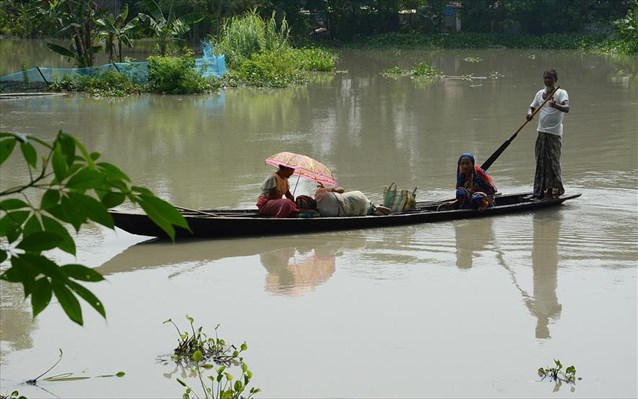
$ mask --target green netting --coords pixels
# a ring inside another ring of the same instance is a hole
[[[86,68],[60,68],[36,67],[0,77],[0,89],[3,91],[30,90],[42,88],[53,82],[62,80],[65,76],[90,76],[97,77],[109,70],[115,70],[127,76],[132,82],[141,84],[148,83],[148,69],[147,62],[127,62],[125,63],[114,63]],[[202,43],[203,57],[195,60],[196,68],[203,77],[220,77],[226,72],[225,59],[224,55],[215,55],[213,45],[209,43]]]

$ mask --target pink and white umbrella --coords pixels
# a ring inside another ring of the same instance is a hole
[[[338,184],[332,173],[327,166],[305,155],[288,152],[280,152],[265,159],[265,163],[277,167],[280,165],[295,169],[294,175],[297,175],[321,183],[336,185]]]

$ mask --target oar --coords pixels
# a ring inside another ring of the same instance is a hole
[[[215,217],[221,217],[221,216],[216,214],[199,210],[191,209],[178,206],[175,206],[173,207],[181,211],[195,213],[208,216]]]
[[[517,135],[526,125],[530,121],[526,119],[525,121],[512,136],[499,147],[481,166],[482,170],[487,170],[492,164],[504,151],[511,143],[515,139]],[[545,104],[547,102],[551,99],[560,86],[557,86],[553,91],[549,93],[546,98],[539,107],[536,108],[532,114],[532,118],[530,120],[538,113]]]

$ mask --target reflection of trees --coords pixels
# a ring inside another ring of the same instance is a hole
[[[0,287],[2,294],[2,301],[0,305],[0,342],[3,342],[0,346],[0,358],[4,357],[6,353],[31,348],[32,344],[31,333],[36,325],[36,323],[33,319],[30,311],[30,307],[22,303],[23,294],[20,287],[4,282],[0,282]]]
[[[279,248],[261,253],[260,258],[262,264],[268,272],[266,279],[266,289],[276,294],[291,295],[302,295],[328,280],[335,273],[335,258],[343,247],[338,243],[329,243],[312,249],[304,248],[299,249],[293,247]]]
[[[460,222],[455,224],[457,257],[457,266],[462,269],[466,269],[472,267],[473,256],[479,256],[481,251],[490,243],[493,241],[492,218],[485,218],[477,220],[471,221],[467,223]]]

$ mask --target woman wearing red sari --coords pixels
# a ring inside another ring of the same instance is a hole
[[[292,216],[298,213],[299,211],[294,201],[294,197],[289,190],[289,177],[293,174],[295,170],[280,164],[279,169],[267,178],[263,183],[261,187],[261,192],[256,205],[261,215],[279,218],[283,218]]]

